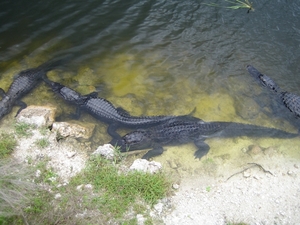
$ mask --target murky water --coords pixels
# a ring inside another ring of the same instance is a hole
[[[247,9],[232,10],[219,7],[210,7],[203,4],[212,2],[225,6],[229,5],[224,0],[189,1],[160,1],[156,0],[124,1],[120,0],[112,1],[11,1],[5,0],[0,2],[0,85],[6,91],[17,71],[33,67],[56,56],[71,55],[72,59],[62,70],[49,73],[49,77],[84,94],[94,91],[99,91],[99,96],[107,99],[117,106],[121,106],[134,115],[185,114],[197,107],[196,116],[208,121],[216,120],[241,122],[269,126],[292,131],[297,130],[290,124],[300,124],[288,111],[281,107],[250,77],[245,68],[248,63],[255,66],[262,72],[272,77],[282,88],[300,95],[298,88],[300,84],[300,3],[296,1],[290,2],[282,0],[252,1],[255,10],[247,14]],[[281,150],[299,157],[300,144],[298,140],[243,139],[233,140],[213,139],[207,141],[211,147],[211,156],[236,152],[254,142],[266,146],[276,146]],[[74,108],[67,105],[42,84],[23,100],[30,104],[59,104],[62,110],[62,115],[73,112]],[[80,119],[99,124],[93,140],[96,144],[103,144],[111,138],[106,134],[105,125],[86,115]],[[194,145],[168,151],[180,155],[181,160],[193,160]],[[170,152],[161,157],[170,157]],[[60,120],[66,119],[63,115]]]

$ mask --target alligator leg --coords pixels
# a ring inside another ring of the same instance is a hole
[[[20,107],[15,116],[16,117],[21,111],[27,107],[27,104],[21,101],[17,101],[16,104],[16,105],[20,106]]]
[[[111,125],[110,123],[107,129],[107,133],[114,139],[121,139],[121,137],[116,131],[118,127],[117,124],[113,123]]]
[[[79,119],[81,115],[81,111],[80,107],[76,107],[76,112],[75,113],[71,113],[69,116],[73,119],[78,120]]]
[[[0,95],[3,99],[6,95],[3,89],[1,87],[0,90]]]
[[[209,145],[205,143],[203,139],[198,139],[194,141],[194,143],[198,148],[198,149],[194,154],[195,158],[196,158],[200,159],[207,154],[210,148],[210,146]]]
[[[142,158],[143,159],[149,160],[151,158],[155,156],[161,155],[162,154],[164,150],[162,146],[158,146],[154,148],[146,153]]]

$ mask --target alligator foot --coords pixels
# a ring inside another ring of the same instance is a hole
[[[155,156],[161,155],[163,153],[164,149],[160,146],[155,148],[154,148],[146,153],[142,158],[143,159],[149,160],[151,158]]]
[[[198,149],[194,154],[195,158],[196,158],[200,159],[207,154],[210,148],[209,145],[204,142],[203,142],[202,138],[201,140],[196,140],[194,141],[195,145],[199,148]]]
[[[21,101],[17,101],[16,104],[16,105],[20,106],[20,107],[15,116],[16,118],[17,116],[21,111],[27,107],[27,104]]]

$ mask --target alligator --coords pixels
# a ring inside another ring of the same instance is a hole
[[[206,122],[198,118],[185,116],[187,117],[178,117],[165,122],[166,123],[147,129],[141,129],[133,131],[127,134],[120,139],[114,139],[109,143],[119,148],[121,152],[122,152],[146,149],[151,148],[142,158],[148,160],[153,157],[162,154],[164,150],[162,146],[167,145],[176,145],[185,144],[193,141],[197,148],[197,150],[194,154],[195,158],[201,159],[205,155],[207,154],[210,148],[204,141],[208,138],[219,137],[224,137],[226,138],[243,136],[258,137],[290,138],[298,137],[299,133],[290,133],[278,129],[240,123],[230,122]]]
[[[247,68],[248,72],[263,86],[265,87],[272,92],[277,95],[286,108],[287,108],[294,114],[296,118],[300,118],[300,96],[294,94],[286,91],[283,91],[271,78],[266,75],[260,73],[257,69],[250,65],[248,65]]]
[[[80,116],[82,111],[86,111],[97,119],[108,124],[107,132],[112,138],[117,139],[122,137],[115,131],[120,127],[133,129],[151,127],[162,123],[170,119],[175,118],[175,116],[132,116],[126,111],[122,108],[116,108],[112,103],[105,99],[96,96],[99,94],[97,92],[93,92],[87,95],[83,95],[59,83],[50,80],[46,78],[43,80],[51,87],[54,92],[58,94],[66,101],[72,104],[77,106],[75,115],[73,115],[77,120]]]
[[[49,61],[35,68],[33,68],[22,71],[15,76],[13,81],[6,93],[1,87],[0,90],[0,94],[2,98],[0,102],[0,119],[2,119],[5,115],[9,113],[15,105],[20,106],[20,107],[15,116],[17,116],[20,112],[22,110],[27,107],[26,103],[20,100],[23,97],[27,94],[36,86],[41,82],[43,77],[45,77],[47,72],[56,68],[61,62],[61,60],[57,60],[55,61]]]

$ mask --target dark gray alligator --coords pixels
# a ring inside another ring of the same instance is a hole
[[[62,98],[68,102],[77,106],[75,115],[77,119],[80,117],[81,111],[85,111],[101,121],[109,124],[107,131],[113,138],[120,138],[120,135],[116,132],[117,128],[122,127],[135,129],[138,128],[144,128],[149,127],[160,124],[170,119],[175,118],[175,116],[143,116],[139,117],[131,115],[123,109],[114,107],[112,103],[103,98],[97,97],[97,92],[94,92],[87,95],[82,95],[75,91],[59,83],[51,81],[48,79],[44,79],[46,83],[50,85],[50,86],[54,92],[59,94]]]
[[[241,136],[260,137],[289,138],[299,137],[299,133],[289,133],[282,130],[253,125],[230,122],[205,122],[199,118],[191,117],[178,117],[168,121],[163,124],[147,129],[140,129],[127,134],[118,140],[116,139],[111,141],[110,144],[120,147],[121,152],[145,149],[149,148],[153,149],[149,151],[141,158],[146,159],[162,154],[164,150],[162,146],[167,145],[177,145],[194,142],[198,149],[195,153],[195,158],[200,158],[207,154],[210,148],[204,141],[208,138],[219,137],[237,137]]]
[[[260,73],[257,69],[250,65],[248,65],[247,68],[248,72],[262,85],[267,88],[272,92],[276,94],[280,98],[282,103],[298,118],[300,117],[300,96],[296,95],[292,93],[281,90],[281,89],[271,78],[266,75]]]
[[[0,94],[2,98],[0,102],[0,119],[1,119],[12,110],[13,106],[17,105],[21,106],[16,115],[17,116],[21,110],[27,107],[26,103],[22,102],[20,99],[30,92],[37,84],[41,82],[43,77],[45,77],[47,72],[55,68],[59,65],[61,61],[57,60],[58,61],[50,61],[43,64],[35,68],[33,68],[22,71],[14,77],[14,79],[7,92],[5,93],[3,89],[0,88]]]

